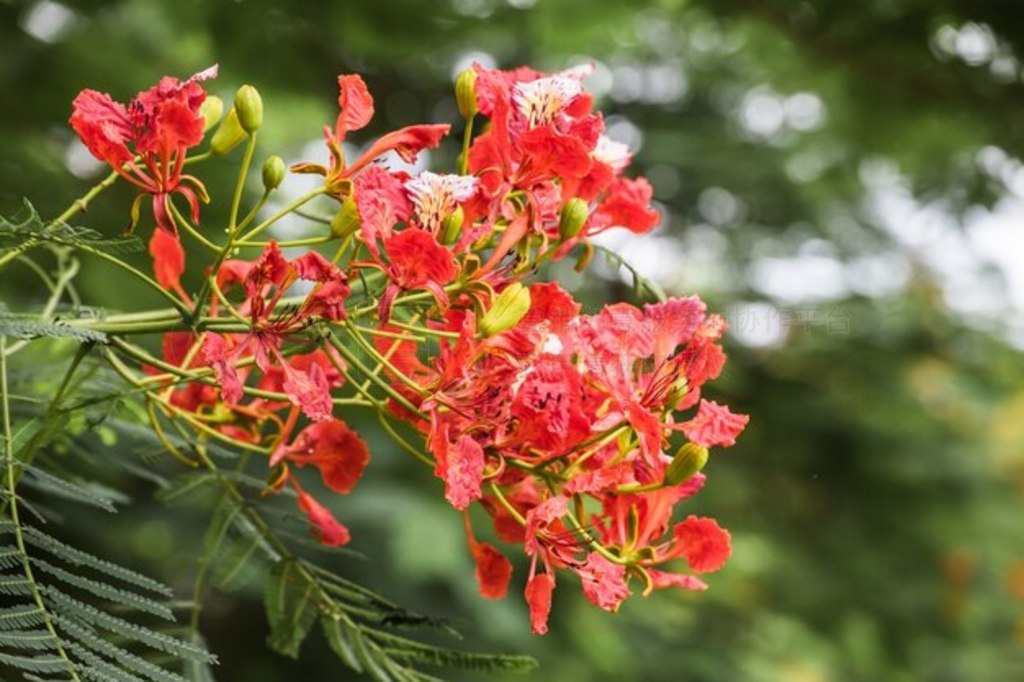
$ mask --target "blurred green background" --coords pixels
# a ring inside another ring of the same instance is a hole
[[[634,172],[650,177],[666,223],[652,236],[610,235],[604,240],[672,294],[698,293],[730,318],[729,366],[708,394],[753,417],[737,447],[712,458],[707,487],[685,511],[715,516],[734,534],[735,556],[704,593],[665,592],[631,600],[614,616],[586,604],[573,580],[560,582],[549,635],[533,638],[519,595],[526,567],[518,563],[511,598],[498,604],[478,598],[459,518],[430,479],[367,424],[374,460],[357,492],[332,504],[367,559],[338,559],[340,571],[414,608],[463,620],[470,648],[535,654],[542,664],[531,680],[854,681],[998,682],[1024,679],[1024,168],[1024,91],[1018,49],[1024,48],[1024,13],[1016,3],[991,0],[891,0],[867,2],[707,0],[474,0],[274,3],[261,1],[127,0],[116,2],[0,2],[0,214],[12,215],[27,197],[52,216],[103,175],[65,125],[75,93],[91,86],[124,101],[166,73],[182,77],[218,61],[222,74],[208,89],[229,101],[237,85],[250,81],[262,91],[268,109],[257,162],[274,152],[292,159],[322,160],[320,126],[334,120],[337,73],[360,72],[376,96],[378,115],[364,139],[402,124],[458,121],[450,90],[453,74],[472,63],[557,69],[589,59],[599,66],[590,81],[613,137],[636,149]],[[66,530],[75,541],[169,580],[186,596],[205,519],[196,511],[164,509],[137,485],[137,504],[114,518],[77,516]],[[260,599],[213,594],[204,616],[204,630],[221,660],[220,680],[352,680],[314,634],[298,662],[279,659],[261,645],[266,634]],[[121,310],[161,304],[91,260],[82,279],[85,300]],[[585,281],[563,266],[552,271],[591,306],[631,296],[628,276],[598,261]],[[201,168],[215,201],[203,213],[210,230],[221,224],[238,154]],[[127,222],[128,190],[119,187],[94,204],[81,222],[113,235]],[[0,297],[13,309],[28,310],[42,302],[34,281],[9,268],[0,282]],[[432,155],[431,165],[450,168],[456,142]]]

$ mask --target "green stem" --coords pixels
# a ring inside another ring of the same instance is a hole
[[[79,269],[79,264],[77,260],[72,260],[69,266],[61,271],[59,278],[52,286],[51,293],[47,301],[41,314],[41,318],[48,319],[53,313],[56,308],[65,289],[69,283],[77,273]],[[30,339],[23,339],[12,344],[6,349],[5,354],[10,356],[17,352],[31,341]]]
[[[99,183],[90,189],[86,194],[72,202],[72,203],[65,211],[55,218],[53,222],[58,223],[63,223],[80,212],[87,210],[89,203],[97,196],[115,183],[119,176],[118,171],[112,171]]]
[[[116,182],[119,174],[113,170],[106,178],[92,188],[84,195],[76,200],[62,213],[43,228],[47,231],[65,222],[80,212],[86,210],[90,202],[99,194]],[[0,268],[15,259],[26,248],[18,248],[0,256]],[[32,244],[30,240],[26,245]]]
[[[115,257],[97,249],[81,244],[76,244],[74,248],[84,251],[109,262],[127,272],[157,292],[171,303],[184,319],[189,319],[192,313],[173,293],[165,289],[154,280],[139,270]]]
[[[242,220],[237,229],[242,230],[253,220],[254,220],[259,211],[265,204],[269,198],[271,191],[266,189],[258,201],[250,210]]]
[[[197,230],[180,212],[175,206],[173,201],[168,201],[168,205],[173,219],[178,226],[183,228],[187,232],[201,244],[211,250],[220,253],[221,247],[210,241]]]
[[[386,368],[399,380],[412,390],[421,395],[425,395],[429,392],[416,383],[402,372],[387,358],[378,352],[371,343],[367,342],[354,324],[349,321],[345,321],[344,327],[349,330],[349,334],[364,351],[379,365]]]
[[[250,134],[242,161],[233,196],[231,206],[228,226],[229,244],[233,240],[237,225],[238,214],[243,193],[249,169],[251,165],[255,150],[257,139],[257,135],[255,131]],[[230,246],[227,246],[224,251],[229,250]]]
[[[245,183],[255,150],[257,137],[254,131],[249,137],[245,152],[239,172],[232,200],[227,230],[227,241],[220,250],[209,270],[212,276],[216,276],[222,263],[230,254],[232,250],[237,231],[237,218]],[[199,291],[195,298],[194,306],[189,315],[189,321],[194,322],[199,315],[209,291],[209,278],[204,278]]]
[[[384,428],[396,443],[415,458],[428,466],[434,467],[434,461],[412,445],[399,434],[389,422],[386,415],[383,411],[379,410],[377,412],[378,420],[383,428]]]
[[[261,233],[277,221],[316,197],[327,192],[327,188],[321,186],[301,196],[287,205],[265,220],[255,226],[244,235],[240,241],[245,242],[251,241],[253,237]]]
[[[364,364],[343,344],[333,336],[329,338],[331,344],[348,363],[353,366],[363,375],[374,383],[390,397],[403,407],[419,417],[426,419],[426,415],[409,401],[405,396],[398,392],[389,384],[381,379]]]
[[[281,248],[304,246],[315,246],[324,244],[334,240],[334,236],[322,236],[312,237],[287,241],[274,241]],[[265,247],[269,245],[271,241],[256,241],[240,240],[235,245],[239,247]]]
[[[192,165],[190,164],[201,162],[213,156],[212,150],[208,150],[208,151],[186,158],[183,165]]]
[[[464,132],[462,146],[462,152],[459,161],[459,171],[461,175],[465,175],[468,170],[468,155],[472,137],[475,114],[467,120]]]
[[[43,599],[41,591],[35,580],[33,571],[27,552],[20,521],[16,490],[17,482],[14,465],[13,441],[12,428],[10,416],[6,353],[6,336],[0,336],[0,400],[2,400],[4,439],[4,449],[8,496],[10,503],[10,516],[14,526],[16,544],[22,560],[22,569],[27,581],[31,586],[34,601],[43,619],[45,628],[56,645],[56,652],[66,666],[72,680],[79,682],[76,666],[70,659],[56,630],[50,613]]]
[[[526,526],[526,520],[523,516],[505,497],[496,483],[491,482],[489,486],[492,493],[509,514],[521,525]]]

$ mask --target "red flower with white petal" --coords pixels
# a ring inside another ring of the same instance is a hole
[[[436,234],[441,227],[444,220],[456,210],[461,203],[467,201],[475,195],[478,183],[476,177],[450,174],[437,174],[425,171],[405,182],[405,188],[412,202],[416,206],[415,214],[420,227]]]

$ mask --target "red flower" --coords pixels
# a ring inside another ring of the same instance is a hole
[[[348,132],[361,129],[369,123],[374,113],[374,102],[363,79],[358,75],[342,75],[338,77],[339,92],[338,103],[340,111],[335,125],[334,138],[339,143],[344,140]]]
[[[630,591],[626,583],[626,569],[624,565],[613,563],[597,552],[590,552],[588,556],[586,562],[574,571],[580,576],[585,597],[592,603],[600,608],[610,611],[616,611],[623,600],[629,596]]]
[[[544,635],[548,630],[547,623],[551,608],[552,595],[555,585],[554,580],[546,573],[541,573],[531,577],[527,584],[524,595],[529,607],[532,632],[537,635]]]
[[[157,282],[163,287],[174,291],[184,300],[188,300],[188,296],[182,288],[180,278],[185,268],[185,254],[178,235],[166,230],[158,229],[153,232],[149,244],[149,252],[153,260],[154,274]]]
[[[510,406],[510,414],[517,422],[507,444],[539,449],[554,454],[560,454],[568,447],[583,440],[591,431],[590,421],[584,413],[582,404],[583,388],[579,373],[572,366],[566,357],[543,353],[524,373],[525,377],[514,392],[514,397]]]
[[[720,405],[712,401],[701,400],[697,415],[692,419],[680,425],[682,430],[691,441],[705,447],[734,445],[736,437],[742,432],[749,420],[749,416],[740,414],[734,414],[725,406]]]
[[[446,124],[412,125],[387,134],[378,139],[352,165],[346,165],[341,145],[349,132],[363,128],[369,123],[374,113],[374,101],[361,77],[357,75],[343,75],[338,77],[340,111],[333,130],[328,126],[324,126],[324,134],[331,157],[330,169],[318,164],[300,163],[292,167],[293,172],[315,173],[326,176],[326,184],[337,189],[339,198],[343,199],[348,194],[341,181],[352,178],[377,158],[389,151],[394,151],[406,162],[413,163],[420,151],[437,147],[441,139],[451,128]]]
[[[394,224],[408,221],[412,211],[412,205],[407,197],[401,177],[377,165],[369,167],[354,179],[354,198],[360,219],[360,227],[364,243],[374,257],[379,256],[378,240],[391,238]]]
[[[671,586],[675,586],[690,590],[703,591],[707,589],[708,585],[694,576],[667,572],[654,569],[647,569],[648,576],[651,578],[651,588],[656,589],[663,589]]]
[[[205,188],[195,177],[182,174],[186,151],[202,141],[204,121],[198,110],[207,95],[198,82],[217,76],[216,65],[181,82],[166,76],[154,87],[137,95],[127,107],[112,100],[109,95],[91,90],[83,90],[74,100],[70,124],[93,155],[106,162],[125,179],[153,197],[154,213],[158,227],[176,233],[175,226],[168,213],[167,205],[171,193],[181,193],[189,203],[193,220],[198,222],[198,201],[206,197]],[[134,160],[138,155],[141,165]]]
[[[731,540],[729,532],[720,527],[714,519],[691,515],[672,529],[676,546],[675,552],[685,557],[692,570],[699,573],[717,571],[724,565],[731,553]]]
[[[388,151],[395,151],[401,159],[407,163],[414,163],[419,153],[424,150],[438,147],[442,138],[450,131],[450,124],[422,124],[409,126],[387,134],[376,140],[362,156],[346,170],[346,175],[351,176]]]
[[[706,306],[696,295],[686,298],[670,298],[662,303],[644,305],[644,317],[652,322],[654,337],[654,355],[657,361],[662,361],[675,352],[678,346],[688,343],[704,319],[706,312]]]
[[[336,493],[349,493],[361,477],[371,457],[365,441],[344,422],[336,418],[310,424],[297,436],[289,447],[278,450],[270,460],[271,467],[285,459],[299,466],[312,465],[319,470],[326,486]]]
[[[445,437],[440,437],[433,447],[436,457],[435,474],[445,482],[445,497],[456,509],[464,510],[474,501],[482,497],[481,485],[485,463],[482,447],[468,435],[463,435],[454,444],[449,444]]]
[[[564,333],[571,322],[579,317],[580,304],[556,282],[535,283],[530,286],[531,306],[521,324],[532,326],[546,322],[552,332],[559,334]]]
[[[618,178],[608,189],[604,198],[592,215],[588,227],[588,234],[594,234],[613,227],[624,227],[635,233],[645,233],[657,226],[661,219],[660,214],[651,208],[650,204],[653,194],[653,189],[647,180],[643,178],[632,179]]]
[[[538,537],[568,512],[568,499],[564,496],[559,495],[548,499],[527,512],[526,517],[525,536],[524,540],[525,550],[528,555],[533,555],[542,549],[544,538]]]
[[[298,495],[298,507],[307,517],[312,525],[311,530],[312,534],[324,545],[335,547],[344,545],[350,542],[351,536],[347,528],[335,519],[331,512],[303,490],[293,480],[293,484]]]
[[[410,290],[422,288],[432,293],[442,306],[448,306],[448,298],[443,288],[454,279],[458,271],[452,252],[440,244],[430,232],[415,228],[409,228],[393,235],[384,241],[384,249],[391,263],[385,269],[391,282],[381,298],[378,314],[382,324],[388,321],[393,303],[400,290]]]
[[[247,305],[252,329],[230,350],[224,339],[215,334],[208,335],[204,353],[222,386],[224,398],[231,405],[242,397],[242,380],[235,365],[246,352],[252,352],[258,367],[266,375],[272,371],[274,359],[284,375],[282,387],[312,420],[330,419],[333,406],[330,394],[330,383],[322,366],[313,362],[304,370],[290,364],[281,353],[280,346],[284,339],[306,327],[311,317],[318,316],[337,321],[345,317],[344,303],[349,293],[345,274],[317,253],[310,251],[291,262],[286,261],[276,244],[272,241],[245,275],[243,286],[248,297]],[[314,287],[298,310],[284,315],[275,315],[275,309],[282,295],[297,279],[312,282]]]
[[[512,565],[502,553],[490,544],[477,541],[473,535],[468,513],[464,514],[466,534],[472,556],[476,565],[475,575],[481,596],[488,599],[502,599],[506,596],[513,569]]]
[[[476,565],[475,575],[481,596],[488,599],[502,599],[506,596],[513,569],[511,562],[492,545],[485,543],[471,544],[471,552]]]

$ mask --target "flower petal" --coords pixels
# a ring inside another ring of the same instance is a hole
[[[585,597],[592,603],[600,608],[610,611],[616,611],[623,600],[629,596],[630,591],[626,583],[626,570],[624,565],[613,563],[597,552],[591,552],[583,566],[576,570],[582,580],[582,586]]]
[[[675,525],[673,529],[673,535],[676,543],[675,552],[685,557],[694,572],[700,573],[717,571],[724,565],[731,553],[731,538],[728,531],[720,527],[714,519],[692,515],[682,522]]]
[[[546,573],[540,573],[531,578],[528,582],[525,589],[525,598],[529,607],[532,632],[537,635],[544,635],[548,630],[547,623],[551,608],[552,595],[555,585],[554,580]]]
[[[474,501],[482,497],[481,485],[485,463],[483,448],[468,435],[464,435],[447,450],[442,475],[445,484],[445,497],[456,509],[464,510]]]
[[[156,280],[163,288],[176,290],[180,288],[180,278],[185,268],[185,254],[178,236],[166,230],[155,229],[149,243],[149,252],[153,260],[153,269]]]
[[[344,545],[350,542],[351,536],[347,528],[339,522],[335,518],[327,508],[320,504],[303,490],[298,489],[298,507],[308,518],[312,525],[311,532],[323,545],[335,547]]]
[[[502,599],[506,596],[513,569],[511,562],[498,550],[493,545],[473,541],[471,545],[471,551],[476,566],[475,575],[481,596],[488,599]]]
[[[719,405],[713,401],[701,400],[697,415],[692,419],[680,425],[687,437],[693,442],[705,447],[734,445],[736,437],[743,431],[749,420],[749,416],[740,414],[734,414],[725,406]]]
[[[348,132],[358,130],[366,126],[374,116],[374,102],[363,79],[358,75],[342,75],[338,77],[339,92],[338,103],[340,108],[335,127],[335,138],[339,142],[344,140]]]

